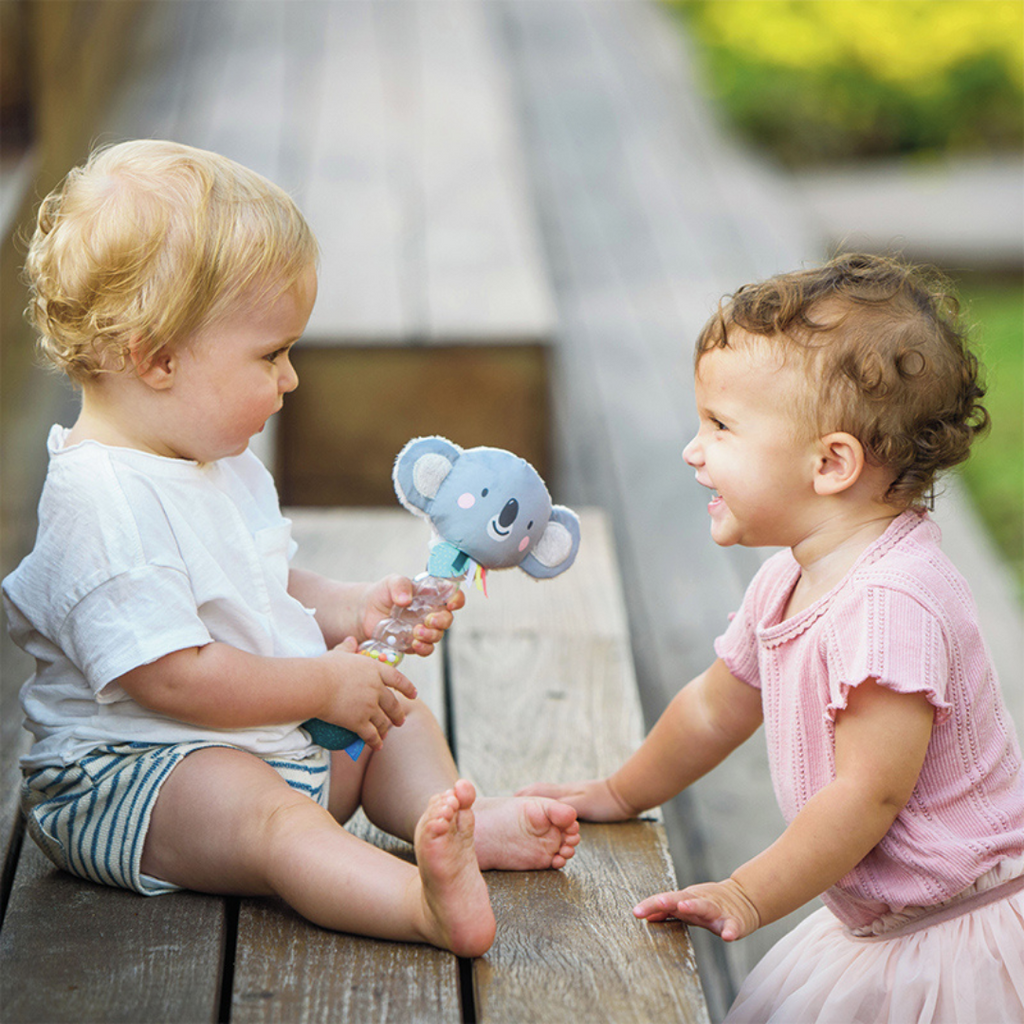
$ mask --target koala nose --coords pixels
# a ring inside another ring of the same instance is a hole
[[[499,524],[504,528],[509,527],[515,520],[518,514],[519,506],[517,500],[513,498],[508,501],[499,515]]]

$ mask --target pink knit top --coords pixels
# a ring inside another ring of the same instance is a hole
[[[910,800],[878,846],[821,898],[850,927],[867,924],[881,914],[908,906],[931,906],[955,895],[1004,858],[1024,854],[1024,782],[1020,748],[1002,698],[967,585],[940,549],[940,530],[923,512],[909,511],[896,518],[882,537],[866,550],[842,582],[813,606],[782,622],[785,605],[801,571],[788,549],[770,558],[752,581],[741,607],[714,647],[736,677],[761,690],[771,772],[776,795],[788,824],[810,797],[835,778],[834,725],[836,714],[846,707],[849,690],[870,677],[898,692],[923,692],[935,708],[935,723],[922,771]]]

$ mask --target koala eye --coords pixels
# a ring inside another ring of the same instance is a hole
[[[533,529],[532,528],[534,524],[532,519],[528,524],[527,526],[527,530]]]
[[[485,497],[489,494],[489,490],[488,488],[484,488],[481,493],[481,497]]]

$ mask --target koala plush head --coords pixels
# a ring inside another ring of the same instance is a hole
[[[401,503],[410,511],[427,519],[449,551],[470,558],[487,570],[518,566],[535,578],[550,578],[570,567],[576,557],[580,540],[579,520],[569,508],[553,506],[547,490],[536,470],[522,458],[502,449],[479,447],[465,450],[440,436],[413,439],[398,453],[393,474],[395,489]],[[442,570],[444,554],[435,547],[428,569],[435,575],[456,575]]]

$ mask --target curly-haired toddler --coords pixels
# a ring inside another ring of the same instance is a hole
[[[571,802],[585,819],[617,821],[664,802],[718,764],[764,722],[773,782],[788,827],[774,844],[724,879],[649,897],[633,913],[652,922],[676,917],[736,941],[820,895],[826,904],[776,945],[746,980],[726,1020],[793,1022],[986,1022],[1024,1020],[1024,785],[1020,747],[1004,704],[968,587],[941,550],[939,531],[923,506],[938,473],[966,459],[973,438],[988,425],[976,360],[965,343],[955,303],[927,274],[893,259],[855,254],[742,288],[707,323],[697,342],[695,384],[700,430],[683,452],[699,483],[714,493],[708,507],[713,539],[720,545],[781,546],[754,577],[739,610],[715,644],[716,661],[677,694],[637,753],[608,779],[525,789]]]

